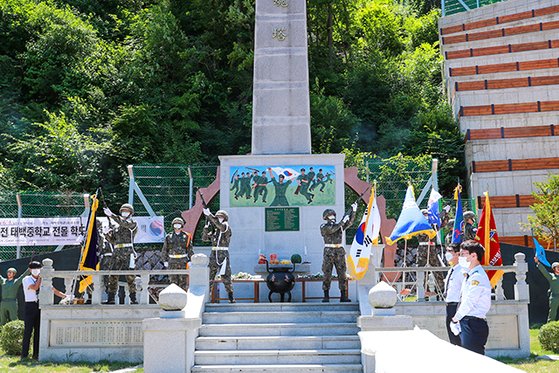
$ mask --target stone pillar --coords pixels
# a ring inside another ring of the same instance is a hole
[[[207,300],[209,296],[209,259],[206,255],[202,254],[194,254],[191,259],[190,268],[189,291],[198,291],[197,288],[204,292]]]
[[[306,0],[256,0],[253,99],[252,142],[252,155],[285,154],[311,154],[310,112],[306,10]]]
[[[519,252],[514,255],[515,259],[514,267],[516,265],[516,283],[514,287],[515,300],[529,300],[529,286],[526,282],[526,274],[528,270],[528,265],[525,259],[525,254]]]
[[[41,273],[42,280],[39,295],[39,305],[52,305],[54,302],[54,298],[52,288],[52,280],[54,273],[53,260],[48,258],[44,258],[42,262],[43,268],[42,266]]]

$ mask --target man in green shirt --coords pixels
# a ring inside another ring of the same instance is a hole
[[[16,279],[17,271],[14,267],[7,270],[7,278],[5,278],[0,275],[0,286],[2,290],[2,295],[0,303],[0,325],[3,325],[11,321],[18,319],[18,313],[17,292],[22,283],[22,279],[28,274],[28,270],[24,272],[21,276]]]
[[[559,316],[558,312],[559,308],[559,262],[554,262],[551,266],[553,273],[548,272],[542,264],[541,266],[537,257],[535,257],[536,266],[545,278],[546,278],[550,285],[549,294],[549,311],[547,323],[548,322],[559,320]]]

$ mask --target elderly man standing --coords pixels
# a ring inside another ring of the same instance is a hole
[[[546,278],[550,285],[549,294],[549,312],[547,322],[559,320],[559,262],[554,262],[551,266],[553,273],[549,273],[544,266],[540,264],[538,259],[539,258],[535,257],[536,266],[545,278]]]
[[[8,322],[18,319],[18,312],[17,293],[24,277],[30,272],[28,268],[20,277],[16,279],[17,271],[14,267],[7,270],[7,278],[0,276],[0,287],[2,290],[2,295],[0,303],[0,326],[5,324]]]

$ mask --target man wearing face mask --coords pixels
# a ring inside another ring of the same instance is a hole
[[[547,322],[559,320],[559,262],[554,262],[551,266],[553,273],[549,273],[544,266],[539,263],[539,258],[538,260],[537,255],[534,259],[536,263],[536,266],[541,273],[546,278],[550,285],[549,294],[549,312]]]
[[[460,336],[456,335],[451,331],[450,326],[451,321],[457,310],[458,304],[460,300],[461,289],[465,274],[463,266],[458,265],[460,248],[456,243],[447,247],[445,255],[445,258],[451,267],[444,280],[444,295],[446,306],[446,327],[450,343],[459,346],[461,345]]]
[[[135,253],[133,245],[134,238],[137,233],[137,223],[131,218],[134,213],[134,209],[132,205],[126,203],[122,205],[119,211],[120,215],[113,214],[107,206],[103,210],[106,216],[117,224],[106,234],[105,238],[113,245],[113,254],[111,259],[109,259],[110,270],[124,270],[135,269]],[[115,297],[118,290],[118,275],[111,275],[108,279],[108,299],[106,304],[115,304]],[[125,275],[129,289],[130,303],[137,304],[135,279],[135,275]]]
[[[357,201],[351,205],[351,208],[343,217],[340,222],[336,223],[336,214],[334,210],[330,209],[326,209],[323,213],[323,219],[327,221],[320,228],[324,243],[323,260],[322,269],[324,276],[322,288],[324,293],[322,302],[326,303],[329,302],[329,293],[331,282],[333,266],[335,267],[338,277],[338,283],[341,295],[340,302],[351,302],[347,295],[346,254],[342,241],[343,237],[343,233],[353,222],[355,218],[355,213],[357,209]]]
[[[40,288],[42,280],[40,276],[40,270],[42,266],[38,261],[31,261],[28,268],[32,274],[25,277],[22,282],[25,300],[24,313],[24,333],[22,347],[22,353],[21,358],[24,359],[28,357],[31,338],[32,333],[33,335],[33,359],[38,359],[39,345],[40,312],[38,301],[38,292]]]
[[[455,324],[459,323],[461,332],[460,333],[461,343],[462,347],[474,352],[484,355],[489,331],[486,317],[491,305],[491,287],[489,279],[485,271],[480,264],[485,251],[481,244],[472,240],[467,240],[462,243],[460,247],[460,252],[459,263],[467,272],[466,277],[462,285],[461,297],[458,309],[451,321],[451,329],[457,329]]]
[[[8,322],[18,319],[17,310],[18,310],[17,293],[24,277],[29,273],[29,269],[24,272],[19,278],[16,278],[17,272],[16,268],[9,268],[7,271],[7,278],[0,276],[0,287],[2,290],[2,295],[0,303],[0,326],[5,324]]]
[[[179,217],[172,220],[173,232],[166,235],[162,250],[162,259],[166,268],[173,269],[186,269],[188,263],[194,254],[192,244],[192,234],[182,231],[185,222]],[[176,284],[184,290],[186,291],[188,286],[188,279],[187,275],[170,275],[170,282]]]
[[[232,234],[228,221],[228,213],[223,210],[218,210],[214,216],[207,207],[202,210],[209,223],[204,226],[203,238],[212,243],[212,251],[209,258],[210,278],[210,288],[213,292],[215,276],[219,273],[228,294],[229,303],[236,303],[233,294],[233,289],[231,281],[231,270],[228,250]]]

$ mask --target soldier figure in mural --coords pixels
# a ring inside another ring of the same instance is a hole
[[[297,178],[298,184],[297,190],[296,188],[295,194],[299,194],[299,193],[304,196],[307,200],[307,204],[313,203],[312,202],[314,195],[308,191],[309,185],[309,176],[305,174],[305,170],[304,168],[300,169],[301,173]]]
[[[269,176],[270,174],[271,181],[274,186],[275,190],[275,199],[271,202],[270,206],[289,206],[289,203],[286,197],[286,191],[292,181],[291,180],[285,181],[285,176],[281,174],[278,176],[279,181],[276,181],[273,173],[271,168],[268,168]]]
[[[135,264],[136,254],[133,246],[134,238],[137,233],[137,223],[131,218],[134,213],[134,209],[132,205],[126,203],[121,206],[119,211],[120,215],[113,214],[107,206],[103,210],[106,216],[116,224],[109,231],[105,237],[113,246],[113,254],[107,262],[111,270],[124,270],[135,269]],[[108,281],[108,299],[106,304],[115,304],[115,297],[118,290],[118,275],[110,275]],[[128,286],[131,304],[137,304],[135,279],[135,275],[125,275]]]
[[[313,192],[312,191],[319,186],[320,186],[320,190],[321,192],[325,191],[323,190],[325,185],[324,178],[323,170],[321,169],[319,169],[317,176],[316,174],[316,179],[314,179],[312,184],[309,188],[309,191]]]
[[[231,278],[231,271],[229,255],[229,245],[232,234],[228,221],[228,213],[223,210],[218,210],[214,216],[205,205],[202,213],[206,216],[207,222],[204,227],[202,238],[205,241],[210,241],[212,244],[212,249],[209,260],[210,276],[210,288],[213,293],[215,277],[219,273],[228,294],[229,303],[235,303]]]
[[[234,196],[237,200],[240,188],[240,180],[239,176],[236,170],[235,174],[232,179],[232,185],[230,189],[230,191],[232,191],[234,192]],[[244,176],[244,172],[242,175]]]
[[[179,217],[172,220],[173,232],[167,234],[164,241],[162,251],[162,259],[166,268],[171,269],[186,269],[188,263],[194,254],[192,243],[192,236],[190,233],[182,231],[185,222]],[[170,275],[170,282],[176,284],[184,290],[186,291],[189,283],[187,275]]]
[[[351,205],[351,208],[343,217],[340,222],[336,223],[336,212],[331,209],[326,209],[323,213],[323,219],[327,221],[320,228],[324,242],[324,246],[322,270],[324,274],[323,284],[322,286],[324,294],[322,302],[329,302],[329,292],[331,283],[333,266],[335,267],[338,277],[338,282],[341,295],[340,302],[351,302],[347,294],[346,253],[342,243],[343,233],[353,222],[355,218],[355,214],[357,210],[357,201]]]
[[[474,225],[475,223],[475,215],[473,211],[466,211],[463,215],[464,227],[463,236],[464,234],[463,241],[470,240],[475,240],[476,234],[477,234],[477,230]]]
[[[253,179],[254,185],[254,202],[256,203],[258,199],[258,196],[262,195],[262,202],[266,203],[266,199],[268,192],[267,187],[268,181],[265,170],[264,172],[263,170],[260,177],[255,173],[256,177],[255,175]]]

